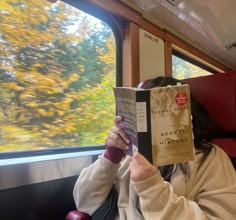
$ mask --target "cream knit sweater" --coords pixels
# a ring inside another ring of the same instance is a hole
[[[119,214],[116,219],[125,220],[137,220],[141,219],[150,220],[236,220],[236,173],[227,155],[219,147],[215,146],[201,166],[199,168],[199,161],[202,155],[197,153],[195,161],[189,163],[190,167],[190,176],[186,177],[180,169],[177,169],[172,176],[170,183],[164,181],[159,173],[144,181],[140,182],[134,182],[130,181],[129,168],[130,157],[128,156],[119,164],[115,164],[101,156],[91,165],[82,171],[75,185],[73,195],[78,210],[91,215],[99,208],[106,198],[114,181],[116,189],[119,195],[118,200],[118,204]],[[137,210],[136,206],[137,194],[139,197],[143,216],[141,216]]]

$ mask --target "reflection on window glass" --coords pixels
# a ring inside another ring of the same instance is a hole
[[[181,80],[182,79],[190,78],[195,77],[207,75],[212,75],[212,73],[205,70],[193,64],[182,59],[178,57],[173,55],[172,58],[172,71],[173,77],[174,77]]]
[[[115,44],[113,34],[109,26],[97,19],[85,13],[62,2],[52,4],[45,0],[2,0],[0,8],[0,51],[1,55],[0,66],[0,152],[34,150],[58,147],[98,145],[104,143],[104,138],[112,124],[114,113],[114,104],[112,88],[115,84]]]

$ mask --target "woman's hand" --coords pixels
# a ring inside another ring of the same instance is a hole
[[[129,147],[128,148],[129,141],[127,136],[122,128],[120,128],[120,123],[122,119],[120,116],[116,116],[114,120],[115,127],[111,129],[105,141],[106,149],[104,156],[106,158],[114,163],[119,163],[125,156],[123,150],[127,150]]]
[[[139,153],[137,152],[135,152],[130,163],[131,180],[134,182],[137,182],[145,180],[151,177],[157,173],[157,167],[156,167],[149,163],[147,159]]]
[[[105,141],[105,144],[107,148],[117,148],[121,150],[127,150],[128,148],[129,140],[126,134],[122,128],[120,128],[120,123],[122,120],[123,119],[119,116],[116,116],[114,120],[115,127],[111,129]]]

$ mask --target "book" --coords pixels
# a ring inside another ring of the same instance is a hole
[[[116,109],[117,115],[121,116],[122,120],[120,125],[124,130],[128,136],[130,142],[128,150],[124,151],[128,155],[132,156],[135,151],[139,152],[151,163],[156,166],[174,164],[194,160],[194,155],[195,155],[192,129],[191,112],[190,88],[189,85],[175,85],[177,86],[158,87],[146,90],[144,89],[129,87],[116,87],[113,89],[116,103]]]

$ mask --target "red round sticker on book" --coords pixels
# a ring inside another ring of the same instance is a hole
[[[185,104],[186,104],[187,100],[187,96],[185,92],[178,92],[175,98],[176,103],[181,106]]]

